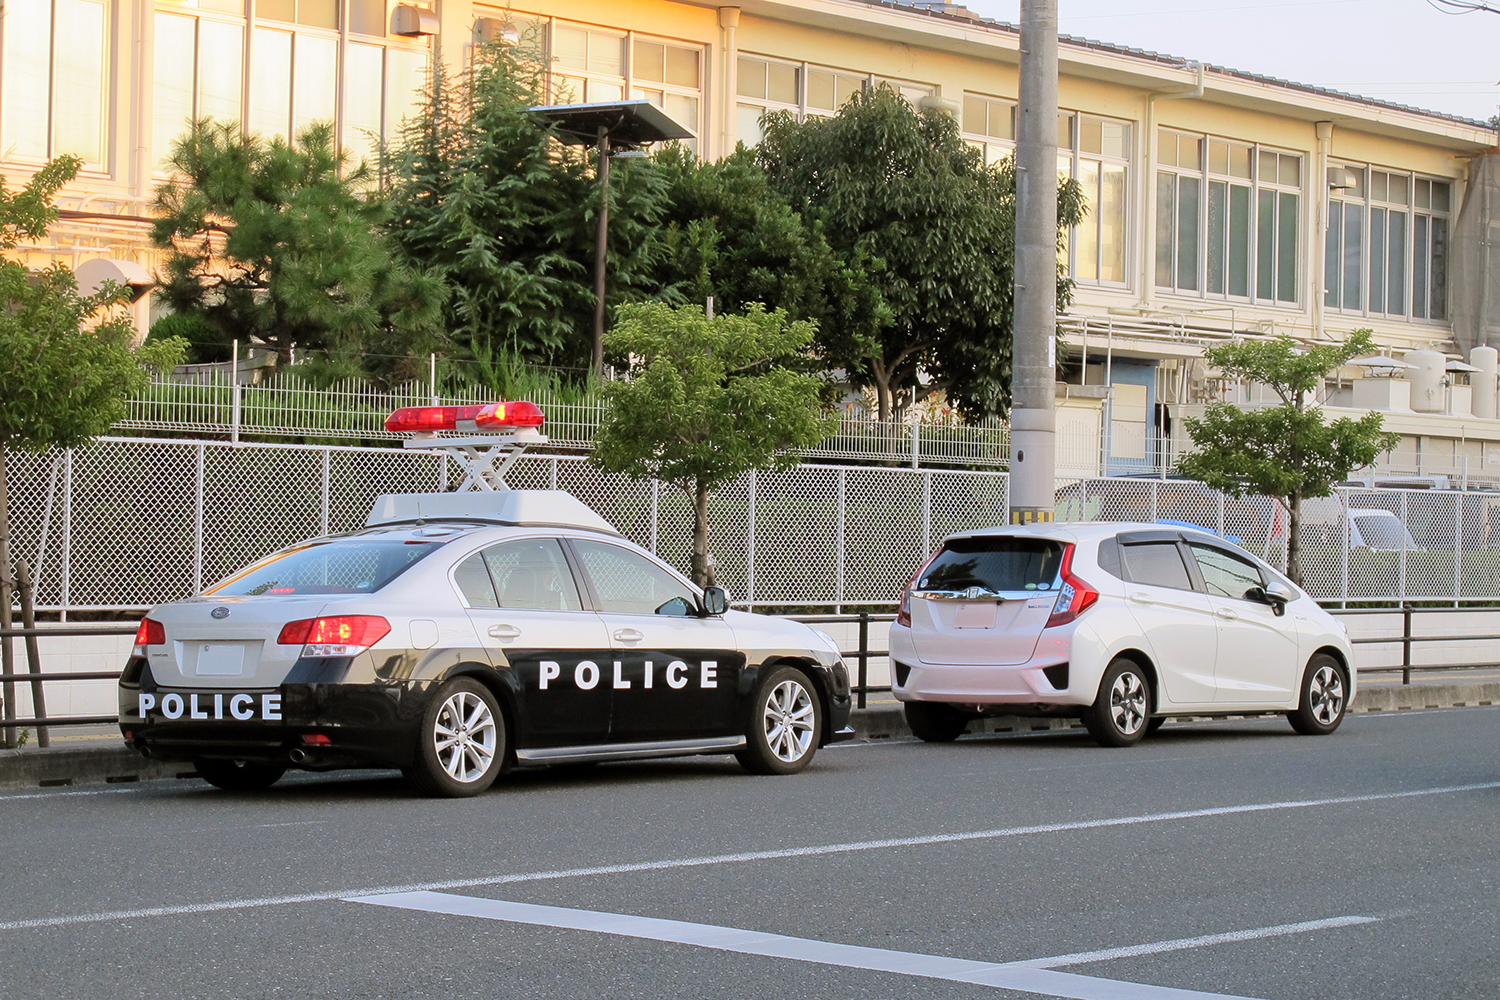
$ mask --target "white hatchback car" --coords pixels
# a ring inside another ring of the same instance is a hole
[[[1343,625],[1264,562],[1212,533],[1185,528],[1114,522],[1034,525],[986,529],[951,536],[907,586],[890,638],[894,688],[914,735],[929,741],[954,740],[977,716],[1000,715],[1080,716],[1095,739],[1107,746],[1131,746],[1170,717],[1285,713],[1298,733],[1323,734],[1336,730],[1355,691],[1352,648]]]

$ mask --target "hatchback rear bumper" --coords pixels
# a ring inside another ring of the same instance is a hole
[[[1009,665],[956,665],[923,663],[917,657],[910,635],[905,629],[892,628],[889,642],[892,661],[892,691],[897,700],[976,705],[1025,705],[1086,706],[1093,702],[1098,679],[1079,678],[1076,671],[1069,671],[1069,679],[1062,688],[1055,687],[1047,675],[1046,670],[1069,663],[1069,645],[1053,643],[1048,656],[1036,656],[1024,663]]]

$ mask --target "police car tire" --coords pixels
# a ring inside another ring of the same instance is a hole
[[[423,716],[418,736],[417,756],[413,764],[402,770],[406,779],[418,792],[435,797],[467,797],[480,794],[491,786],[503,768],[507,736],[504,717],[492,692],[478,681],[468,677],[458,677],[443,685],[433,696]],[[436,736],[440,717],[451,718],[451,706],[466,705],[472,710],[476,700],[487,708],[494,731],[494,745],[487,769],[477,777],[467,781],[459,780],[449,773],[440,757]]]
[[[751,773],[786,775],[802,772],[814,757],[822,730],[823,712],[816,688],[803,672],[793,667],[781,666],[771,670],[761,679],[752,702],[746,732],[747,745],[735,755],[740,764]],[[795,720],[788,735],[782,736],[779,723],[788,718]],[[771,737],[774,733],[781,753],[774,748]]]
[[[274,765],[232,760],[213,760],[201,759],[194,762],[198,774],[207,782],[221,789],[232,791],[256,791],[268,788],[282,777],[287,768]]]

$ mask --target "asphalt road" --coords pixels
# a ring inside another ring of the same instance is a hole
[[[0,986],[8,996],[39,998],[779,998],[1034,998],[1038,996],[1172,1000],[1208,993],[1257,998],[1493,998],[1500,994],[1500,707],[1352,716],[1332,738],[1296,737],[1280,719],[1170,725],[1135,750],[1100,750],[1077,732],[966,739],[950,746],[886,743],[829,748],[798,778],[748,777],[727,757],[517,774],[474,801],[417,800],[387,773],[289,777],[267,793],[234,796],[190,780],[0,796]]]

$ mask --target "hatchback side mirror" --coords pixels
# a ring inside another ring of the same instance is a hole
[[[714,616],[723,614],[728,608],[728,597],[726,591],[716,586],[710,586],[703,590],[701,605],[704,616]]]
[[[1294,594],[1286,585],[1277,580],[1271,580],[1266,586],[1252,588],[1246,592],[1246,598],[1270,605],[1277,616],[1284,614],[1286,604],[1293,600]]]

